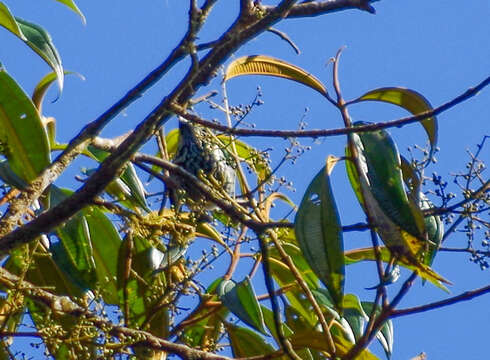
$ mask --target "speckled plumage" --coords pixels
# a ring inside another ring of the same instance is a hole
[[[178,147],[173,162],[192,174],[198,177],[201,169],[205,176],[211,175],[222,187],[229,195],[234,196],[235,188],[235,172],[228,162],[224,152],[212,137],[208,130],[198,126],[190,124],[184,120],[179,120],[179,129],[180,133]],[[193,186],[187,186],[183,179],[179,179],[183,189],[192,200],[197,201],[201,199],[200,193],[191,188]]]

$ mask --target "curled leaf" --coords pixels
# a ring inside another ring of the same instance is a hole
[[[420,114],[432,110],[433,108],[429,101],[421,94],[413,90],[400,87],[385,87],[383,88],[375,89],[368,92],[361,96],[356,102],[367,101],[377,101],[390,103],[402,107],[414,115]],[[431,146],[430,156],[432,156],[437,143],[438,125],[436,116],[432,116],[421,121],[421,123],[427,133]]]
[[[267,56],[261,55],[254,55],[239,58],[229,64],[225,72],[224,80],[226,81],[234,77],[245,75],[263,75],[279,77],[295,81],[311,88],[317,91],[323,95],[327,95],[327,91],[324,85],[314,76],[301,68],[282,60]]]

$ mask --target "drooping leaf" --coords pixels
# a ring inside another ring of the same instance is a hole
[[[229,323],[225,323],[225,327],[231,344],[233,355],[236,358],[264,355],[274,352],[274,348],[263,340],[258,334],[247,328],[239,327]]]
[[[397,264],[406,268],[412,271],[416,271],[421,278],[430,282],[446,292],[449,292],[447,288],[441,283],[446,283],[450,284],[451,283],[424,264],[415,264],[404,257],[398,258]],[[376,261],[376,257],[373,248],[364,248],[349,250],[344,253],[346,266],[361,261]],[[389,263],[392,255],[388,248],[384,247],[380,247],[381,260],[386,263]]]
[[[295,221],[295,231],[298,242],[305,258],[312,269],[318,277],[325,285],[331,294],[338,309],[342,308],[343,289],[345,273],[343,256],[343,244],[342,229],[329,178],[334,162],[334,157],[329,157],[327,164],[315,177],[308,187],[302,200]]]
[[[61,92],[63,88],[64,74],[61,59],[50,35],[40,26],[17,17],[16,20],[22,33],[25,37],[25,43],[33,50],[54,70],[57,75],[57,80],[60,91]]]
[[[47,91],[52,83],[57,80],[57,72],[50,72],[42,78],[36,86],[31,97],[34,104],[38,110],[42,115],[42,104]],[[80,74],[65,70],[63,75],[68,75],[73,74],[78,75],[82,80],[86,79]]]
[[[377,332],[376,336],[383,348],[388,359],[390,359],[393,351],[393,343],[394,339],[393,324],[391,320],[387,320],[383,325],[379,331]],[[372,302],[363,302],[361,303],[365,313],[370,315],[372,313],[374,305]],[[374,314],[379,315],[379,309],[377,308]]]
[[[0,142],[2,146],[1,152],[5,155],[9,163],[11,169],[22,179],[27,182],[32,181],[50,162],[50,152],[48,138],[39,115],[32,102],[12,77],[9,76],[5,70],[0,67],[0,111]]]
[[[428,242],[424,239],[425,225],[422,213],[419,207],[409,200],[404,189],[401,170],[400,159],[396,146],[388,133],[382,130],[365,133],[353,134],[350,138],[358,153],[361,172],[361,177],[357,172],[357,168],[348,165],[348,174],[353,187],[361,192],[362,198],[358,197],[365,211],[369,212],[376,222],[376,230],[385,244],[395,256],[415,265],[419,274],[423,273],[441,288],[441,282],[450,283],[421,262],[420,257]]]
[[[256,55],[238,58],[229,64],[225,72],[224,80],[226,81],[234,77],[245,75],[264,75],[284,78],[298,82],[311,88],[317,91],[323,95],[327,95],[327,91],[325,87],[318,79],[308,72],[296,66],[282,60],[267,56],[261,55]]]
[[[232,280],[223,280],[218,289],[217,292],[224,305],[241,320],[258,331],[265,335],[268,335],[267,331],[265,327],[264,319],[261,308],[256,297],[254,290],[249,278],[247,277],[241,283],[236,283]]]
[[[72,0],[55,0],[63,4],[79,15],[84,25],[86,24],[86,18],[77,6],[75,2]]]
[[[421,94],[413,90],[400,87],[386,87],[384,88],[374,89],[361,96],[357,101],[377,101],[390,103],[402,107],[414,115],[420,114],[424,112],[432,110],[433,108],[429,101]],[[420,121],[427,134],[431,145],[431,150],[430,155],[432,155],[435,149],[437,143],[438,127],[436,116],[433,116]]]
[[[404,230],[416,237],[421,237],[424,232],[423,217],[419,209],[412,208],[404,188],[401,167],[401,162],[397,147],[390,135],[384,130],[377,130],[377,131],[355,134],[353,137],[357,147],[359,155],[359,159],[362,164],[363,173],[362,175],[367,181],[368,188],[383,211],[392,221]],[[354,125],[360,125],[366,123],[358,122]],[[417,250],[412,251],[416,254]]]

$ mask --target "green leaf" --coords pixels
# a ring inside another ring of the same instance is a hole
[[[272,276],[281,288],[289,288],[285,294],[290,303],[292,308],[293,308],[311,325],[315,324],[317,321],[316,317],[311,310],[311,305],[307,299],[305,299],[302,291],[298,290],[299,286],[295,278],[287,265],[278,259],[271,256],[270,261],[270,267]]]
[[[443,238],[444,234],[444,225],[439,216],[437,215],[433,215],[424,218],[428,236],[430,242],[427,247],[424,251],[422,261],[426,265],[431,266]],[[422,210],[428,210],[434,208],[434,205],[421,191],[420,196],[420,206]]]
[[[102,211],[95,207],[88,207],[82,210],[87,221],[90,233],[94,262],[95,260],[97,278],[102,289],[102,294],[104,301],[108,304],[118,304],[117,285],[117,256],[121,243],[121,239],[117,231],[111,221],[106,217]]]
[[[60,57],[57,50],[54,45],[50,35],[40,26],[17,17],[16,20],[22,33],[25,37],[25,43],[33,50],[54,70],[57,75],[57,80],[60,91],[61,92],[63,88],[64,75],[63,68]]]
[[[7,6],[2,2],[0,2],[0,26],[2,26],[24,41],[26,41],[26,39],[21,30],[18,23],[17,22]]]
[[[392,320],[387,320],[383,325],[379,331],[377,332],[376,336],[378,340],[382,346],[386,354],[387,358],[391,358],[391,355],[393,351],[394,332]],[[361,302],[362,306],[366,314],[371,314],[373,310],[374,304],[371,302]],[[380,311],[379,308],[376,308],[375,314],[378,315]]]
[[[399,87],[386,87],[369,91],[356,100],[356,102],[367,101],[377,101],[390,103],[402,107],[414,115],[420,114],[427,111],[431,111],[433,108],[429,101],[421,94],[413,90]],[[432,156],[437,143],[438,127],[437,118],[434,116],[421,121],[421,123],[427,133],[431,146],[431,150],[430,155]]]
[[[79,15],[84,25],[86,24],[86,18],[77,6],[75,2],[72,0],[55,0],[65,5],[77,14]]]
[[[324,85],[318,79],[308,72],[296,66],[282,60],[267,56],[261,55],[253,55],[239,58],[230,63],[226,69],[224,79],[226,81],[234,77],[245,75],[262,75],[279,77],[295,81],[307,86],[317,91],[322,95],[326,95],[327,91]]]
[[[240,160],[246,162],[247,164],[257,176],[259,183],[266,180],[270,178],[272,171],[267,160],[266,160],[258,150],[244,142],[236,139],[234,141],[237,154]],[[222,142],[224,147],[230,147],[230,137],[226,135],[219,135],[218,137]]]
[[[232,280],[225,280],[220,284],[217,292],[224,305],[241,320],[258,331],[265,335],[268,335],[267,331],[265,327],[264,319],[261,308],[256,297],[254,290],[249,278],[247,276],[242,282],[236,283]]]
[[[279,342],[279,337],[276,328],[274,320],[274,316],[273,312],[269,309],[263,306],[261,306],[261,308],[264,318],[265,323],[270,332],[277,342]],[[281,323],[282,331],[285,337],[287,338],[293,334],[293,332],[285,323]]]
[[[239,327],[225,322],[225,327],[231,344],[233,355],[236,358],[264,355],[274,352],[274,348],[268,344],[256,333],[247,328]]]
[[[0,67],[0,106],[0,142],[2,146],[2,152],[6,157],[12,170],[21,178],[25,181],[29,182],[36,178],[39,173],[50,163],[50,151],[48,138],[40,117],[32,102],[12,77],[9,76],[5,70]]]
[[[144,187],[136,172],[133,164],[130,161],[126,166],[121,176],[110,183],[105,190],[110,196],[121,202],[121,204],[131,209],[138,207],[148,212],[150,212],[146,199]],[[93,156],[98,162],[102,162],[110,154],[107,152],[89,145],[88,149]],[[86,171],[87,175],[91,175],[94,170],[92,169]]]
[[[384,130],[377,130],[377,131],[355,134],[353,137],[357,147],[364,172],[363,176],[367,181],[368,188],[383,211],[392,221],[404,230],[416,237],[421,237],[424,232],[423,217],[419,209],[413,209],[410,205],[407,195],[404,188],[401,167],[401,162],[397,147],[390,135]],[[358,122],[354,125],[364,125],[364,122]],[[413,254],[418,252],[414,249]]]
[[[343,244],[342,229],[329,178],[331,170],[336,159],[329,156],[326,167],[322,168],[309,185],[301,202],[295,221],[295,231],[297,239],[304,256],[311,268],[328,289],[335,302],[336,307],[341,310],[342,303],[345,273],[343,254]]]

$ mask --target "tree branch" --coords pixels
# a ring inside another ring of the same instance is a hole
[[[264,137],[277,137],[282,138],[299,137],[314,138],[344,135],[353,133],[368,132],[386,128],[399,127],[424,120],[444,112],[478,94],[478,92],[490,84],[490,77],[488,77],[475,86],[467,90],[462,94],[451,100],[437,107],[432,110],[415,115],[384,122],[358,126],[354,128],[321,129],[307,130],[273,130],[251,129],[244,129],[225,126],[202,118],[196,115],[188,113],[183,107],[173,104],[171,106],[172,111],[190,121],[200,125],[220,131],[224,133],[247,137],[251,136]]]
[[[432,310],[455,304],[464,301],[468,301],[472,299],[486,294],[490,292],[490,285],[477,289],[465,292],[459,295],[443,300],[419,306],[404,309],[394,310],[389,317],[392,318],[409,315],[415,314]]]

